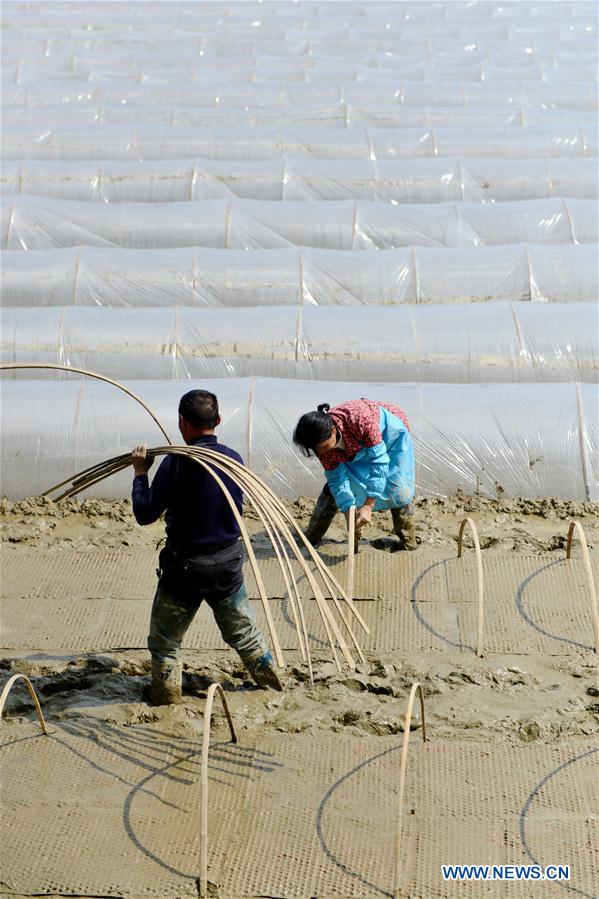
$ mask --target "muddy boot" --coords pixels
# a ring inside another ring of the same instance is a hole
[[[244,664],[258,687],[265,689],[269,688],[279,692],[283,691],[283,686],[276,671],[273,658],[270,652],[268,652],[254,659],[243,659]]]
[[[321,541],[333,520],[337,512],[337,507],[328,485],[325,485],[318,498],[308,525],[304,533],[308,540],[314,545]]]
[[[399,549],[412,551],[417,549],[414,518],[412,505],[410,505],[400,508],[396,508],[391,510],[394,531],[399,539]]]
[[[157,706],[161,705],[178,704],[182,703],[182,692],[181,688],[182,676],[182,670],[181,661],[173,662],[169,660],[158,660],[152,659],[152,676],[149,697],[150,703]]]

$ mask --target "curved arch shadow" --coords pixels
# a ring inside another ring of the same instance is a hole
[[[468,650],[475,653],[475,648],[468,644],[453,641],[435,629],[426,619],[418,607],[417,591],[420,584],[427,574],[435,568],[445,564],[449,561],[453,561],[454,557],[448,557],[432,564],[426,567],[418,576],[411,587],[410,598],[411,608],[417,619],[425,628],[437,638],[452,647],[456,648],[461,651]]]
[[[533,801],[543,787],[554,777],[560,772],[581,760],[589,756],[599,752],[599,747],[588,751],[560,765],[549,773],[536,785],[527,798],[519,817],[519,834],[523,849],[534,864],[541,865],[541,863],[533,854],[528,843],[526,832],[526,817]],[[585,897],[585,899],[597,899],[596,895],[590,894],[570,885],[569,883],[561,881],[553,881],[554,884],[569,892]]]
[[[148,792],[145,785],[155,777],[167,774],[168,770],[183,762],[188,762],[195,758],[200,758],[202,753],[199,748],[150,772],[131,789],[124,802],[122,819],[125,832],[136,848],[144,855],[172,875],[196,882],[200,872],[192,873],[182,871],[170,865],[143,843],[137,834],[131,820],[131,815],[133,802],[138,792]],[[275,767],[283,767],[282,763],[275,761],[273,756],[269,753],[269,764],[272,768],[260,768],[260,753],[258,749],[256,759],[248,758],[244,751],[245,761],[235,763],[244,767],[248,767],[252,770],[267,771],[273,771]],[[217,756],[219,760],[227,762],[229,753],[235,756],[236,744],[218,741],[211,744],[212,749],[216,748],[225,752],[225,758]],[[232,772],[224,768],[216,768],[219,771],[248,779],[252,775],[236,771]],[[211,774],[209,780],[234,788],[234,785]]]
[[[564,559],[556,559],[542,566],[536,571],[529,575],[519,586],[516,592],[515,601],[517,611],[527,624],[540,633],[554,640],[572,645],[584,650],[593,651],[593,647],[579,642],[563,636],[554,634],[546,630],[534,621],[525,610],[524,605],[524,593],[530,582],[542,572],[562,563]]]
[[[316,816],[315,827],[321,849],[329,859],[334,864],[346,874],[355,879],[365,886],[383,896],[393,899],[393,893],[384,889],[378,885],[373,883],[351,868],[339,859],[328,845],[324,836],[322,820],[327,804],[337,789],[366,766],[377,760],[402,749],[403,745],[399,744],[381,752],[361,762],[336,781],[326,792],[318,807]]]

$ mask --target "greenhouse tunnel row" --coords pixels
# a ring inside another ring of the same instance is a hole
[[[0,185],[2,194],[27,194],[77,200],[111,202],[155,202],[195,200],[234,196],[251,199],[288,201],[357,199],[397,203],[432,203],[448,201],[491,202],[566,196],[576,198],[598,198],[599,182],[596,158],[493,159],[479,158],[444,158],[409,160],[340,160],[286,157],[280,160],[252,161],[209,160],[130,162],[30,162],[4,166]]]
[[[5,306],[163,306],[174,305],[189,306],[354,305],[372,305],[471,303],[506,300],[561,303],[596,300],[599,253],[594,244],[535,245],[531,244],[468,248],[412,247],[374,252],[296,248],[242,250],[203,248],[136,250],[106,247],[19,251],[4,251],[0,256],[3,273],[3,299]]]
[[[137,309],[53,307],[4,309],[0,361],[16,363],[35,362],[66,364],[108,373],[117,378],[234,378],[252,375],[307,379],[354,380],[359,376],[365,383],[394,380],[443,382],[596,381],[599,370],[597,308],[593,303],[539,304],[505,302],[480,304],[356,308],[349,315],[343,307],[279,306],[236,309],[146,308],[141,321]]]
[[[276,248],[290,246],[312,246],[331,249],[372,250],[414,245],[468,247],[525,243],[561,244],[596,243],[599,235],[596,200],[563,198],[493,203],[458,202],[396,205],[357,200],[282,202],[239,199],[218,199],[163,203],[102,203],[18,195],[1,198],[1,249],[30,250],[82,245],[119,246],[132,248],[197,246],[238,249]]]

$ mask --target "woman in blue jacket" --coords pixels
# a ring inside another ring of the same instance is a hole
[[[318,499],[305,534],[312,543],[318,543],[323,537],[338,510],[348,515],[350,507],[356,506],[356,533],[371,520],[372,511],[390,509],[400,549],[412,550],[416,548],[412,501],[415,489],[415,467],[413,445],[406,416],[400,408],[391,404],[360,399],[341,404],[332,408],[327,404],[320,405],[317,411],[304,414],[299,421],[293,435],[294,442],[307,457],[314,451],[323,466],[327,482]]]

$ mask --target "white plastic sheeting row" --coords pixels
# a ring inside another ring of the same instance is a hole
[[[533,127],[545,126],[558,127],[568,126],[582,127],[587,134],[597,128],[597,113],[592,110],[579,110],[544,108],[528,108],[520,106],[493,107],[451,106],[428,107],[391,105],[379,106],[374,103],[359,106],[342,103],[320,106],[268,107],[264,106],[244,107],[178,107],[171,105],[135,106],[125,105],[33,107],[4,107],[2,117],[4,127],[29,125],[46,126],[51,121],[53,128],[84,123],[109,124],[161,124],[219,128],[265,125],[302,125],[324,128],[400,128],[426,126],[470,128]]]
[[[246,56],[255,48],[264,52],[280,53],[280,42],[285,40],[295,51],[295,44],[334,42],[341,45],[363,44],[367,41],[393,46],[395,40],[425,44],[428,37],[466,42],[505,41],[527,38],[570,44],[577,37],[584,39],[596,33],[596,19],[592,3],[580,3],[578,13],[564,15],[551,9],[549,3],[537,4],[536,15],[521,15],[501,8],[498,16],[463,15],[418,17],[412,12],[390,7],[381,14],[376,9],[367,17],[348,8],[326,16],[304,17],[305,9],[295,7],[295,17],[273,13],[276,4],[269,4],[267,18],[264,6],[257,6],[253,16],[231,18],[228,13],[216,16],[198,10],[195,16],[180,18],[163,14],[155,20],[113,16],[103,22],[92,8],[87,15],[65,16],[62,22],[47,16],[7,15],[6,30],[26,29],[29,41],[45,36],[46,40],[68,40],[84,45],[94,39],[103,47],[117,42],[125,30],[129,43],[152,42],[161,37],[170,45],[180,36],[196,42],[202,50],[229,57]],[[325,4],[330,14],[334,4]]]
[[[527,382],[596,381],[599,372],[597,307],[589,303],[544,305],[503,302],[480,305],[388,307],[354,309],[350,318],[340,307],[260,307],[244,309],[147,309],[142,317],[133,309],[82,308],[4,309],[2,315],[1,361],[6,362],[43,362],[63,364],[109,373],[118,379],[235,378],[253,376],[333,380],[448,382]],[[15,378],[26,374],[15,370]],[[33,378],[44,376],[34,370]]]
[[[549,62],[521,63],[497,65],[494,61],[443,61],[400,63],[395,66],[358,65],[351,57],[338,59],[333,63],[315,63],[312,59],[307,63],[295,61],[265,63],[261,60],[246,62],[240,66],[218,66],[218,80],[229,82],[298,82],[323,83],[389,81],[401,80],[436,82],[449,80],[494,82],[499,81],[529,80],[534,82],[573,81],[592,79],[595,73],[595,60],[579,59],[574,66],[571,59],[557,60],[553,55]],[[174,64],[161,69],[152,68],[149,72],[92,65],[86,73],[81,68],[76,72],[60,70],[49,71],[44,67],[26,66],[11,67],[3,73],[3,84],[35,85],[49,78],[63,82],[73,81],[80,87],[82,83],[98,85],[116,81],[127,84],[165,83],[172,81],[179,83],[214,83],[215,71],[209,60],[202,59],[190,65],[184,66]]]
[[[450,494],[457,490],[494,496],[501,490],[506,494],[532,497],[557,495],[578,500],[599,497],[596,387],[588,384],[369,384],[366,392],[363,382],[295,381],[291,391],[288,380],[248,379],[198,381],[197,385],[217,393],[223,420],[218,432],[224,442],[238,449],[252,468],[282,496],[317,495],[325,481],[318,461],[301,459],[292,443],[292,431],[300,415],[326,401],[332,405],[359,396],[396,403],[406,411],[415,438],[418,493],[426,495]],[[2,489],[11,499],[36,494],[91,465],[126,452],[142,441],[161,446],[165,440],[145,411],[126,395],[108,386],[67,375],[64,381],[3,381]],[[177,434],[177,407],[180,396],[191,387],[187,381],[129,381],[128,386],[149,404],[176,441]],[[132,471],[102,482],[90,494],[109,499],[129,495]]]
[[[49,73],[62,69],[86,78],[91,68],[120,68],[124,72],[135,70],[147,72],[171,67],[196,67],[204,62],[214,65],[216,70],[246,65],[248,61],[264,65],[317,62],[331,65],[345,62],[370,66],[395,68],[424,62],[441,61],[460,63],[493,61],[494,65],[511,67],[516,64],[524,69],[541,63],[562,65],[571,57],[574,68],[579,61],[585,67],[597,51],[596,36],[592,30],[565,34],[541,29],[537,26],[527,34],[516,33],[499,35],[471,34],[466,38],[437,35],[432,27],[426,35],[399,32],[388,39],[386,27],[375,36],[362,34],[357,40],[339,39],[338,31],[327,40],[321,37],[286,40],[248,40],[247,35],[231,40],[213,39],[197,33],[181,32],[158,39],[155,35],[143,35],[130,30],[125,41],[122,35],[106,35],[73,29],[64,32],[30,31],[27,40],[6,29],[11,39],[3,54],[3,67],[16,70],[38,67]]]
[[[296,28],[341,22],[354,19],[366,25],[382,16],[386,17],[395,12],[400,21],[406,19],[408,23],[422,19],[437,25],[458,20],[483,23],[483,27],[514,18],[519,22],[526,19],[542,22],[544,12],[570,21],[593,12],[591,3],[572,0],[552,0],[543,4],[510,0],[503,2],[473,3],[469,0],[463,0],[446,5],[442,3],[427,4],[426,11],[418,0],[385,0],[362,4],[342,0],[334,5],[335,13],[328,5],[313,1],[302,3],[300,9],[283,4],[272,4],[271,16],[259,24],[267,28],[288,21]],[[167,13],[163,5],[150,6],[141,10],[132,3],[121,3],[115,9],[98,0],[84,4],[83,9],[75,7],[76,15],[66,15],[71,8],[65,4],[17,5],[12,14],[14,19],[31,27],[41,21],[48,27],[65,28],[74,23],[88,22],[96,31],[118,25],[149,30],[159,27],[161,32],[176,23],[190,26],[195,23],[209,24],[212,20],[221,25],[228,23],[232,26],[251,24],[258,13],[265,13],[261,0],[223,5],[207,2],[184,3]]]
[[[484,82],[468,81],[429,82],[397,79],[377,81],[376,86],[369,82],[342,81],[329,83],[275,82],[239,82],[134,84],[75,82],[44,82],[33,85],[7,86],[3,94],[3,105],[24,107],[97,104],[164,105],[170,102],[174,105],[239,107],[250,106],[330,105],[340,102],[350,104],[368,104],[376,92],[376,104],[431,106],[505,106],[511,104],[527,107],[550,107],[560,109],[595,110],[597,101],[597,87],[592,81],[540,82],[525,80]]]
[[[103,61],[104,56],[123,52],[123,44],[137,51],[144,60],[154,49],[160,58],[175,53],[177,39],[181,49],[229,61],[254,55],[285,56],[282,40],[289,46],[289,57],[314,56],[320,59],[337,54],[344,56],[354,47],[363,52],[365,47],[382,48],[395,55],[403,51],[409,56],[426,53],[428,49],[440,54],[461,50],[465,54],[487,48],[491,51],[507,47],[513,51],[549,49],[565,51],[583,46],[593,49],[592,41],[596,31],[596,11],[591,0],[582,15],[565,17],[550,8],[550,3],[537,4],[537,20],[526,23],[517,15],[503,14],[503,21],[486,22],[480,17],[453,21],[449,35],[448,27],[431,16],[415,27],[414,15],[407,16],[395,6],[376,21],[355,20],[357,30],[351,36],[346,28],[353,16],[336,11],[334,24],[325,31],[317,22],[304,19],[290,34],[281,18],[276,23],[271,15],[277,4],[269,3],[269,18],[250,16],[250,27],[238,19],[235,25],[226,13],[214,22],[209,11],[200,13],[202,21],[183,30],[172,18],[165,16],[160,31],[143,31],[143,23],[128,23],[125,34],[116,23],[111,29],[99,26],[92,9],[82,25],[80,16],[72,15],[69,25],[57,28],[48,20],[36,23],[5,14],[5,31],[10,37],[9,54],[29,58],[40,51],[50,56],[62,57],[71,50],[85,54],[93,50]],[[468,34],[455,33],[461,28],[468,28]],[[431,12],[432,3],[420,4]],[[480,10],[490,5],[478,4]]]
[[[457,26],[468,26],[471,32],[473,24],[482,32],[504,27],[513,21],[516,27],[537,25],[541,31],[548,27],[546,16],[569,30],[584,22],[592,22],[593,6],[590,2],[546,2],[542,4],[523,2],[482,3],[461,2],[424,4],[413,2],[373,2],[366,4],[339,2],[334,5],[310,2],[288,8],[287,4],[270,4],[268,17],[264,17],[265,9],[261,2],[246,2],[225,5],[200,2],[183,4],[167,14],[163,5],[147,6],[142,11],[133,4],[123,3],[114,9],[97,2],[86,3],[82,9],[50,4],[22,6],[16,5],[8,17],[7,26],[26,26],[29,30],[39,27],[64,30],[83,25],[97,32],[118,28],[149,33],[157,29],[162,35],[172,29],[201,27],[206,30],[213,26],[221,33],[223,28],[232,29],[239,27],[247,34],[248,26],[258,26],[257,33],[286,26],[296,31],[337,26],[341,28],[355,22],[365,29],[378,23],[378,34],[382,23],[401,32],[422,28],[422,21],[434,32]]]
[[[225,307],[288,305],[364,305],[485,302],[509,299],[542,302],[596,301],[599,296],[599,263],[597,247],[591,244],[574,245],[523,245],[469,248],[411,247],[367,253],[361,251],[309,249],[243,250],[203,249],[129,250],[106,248],[69,248],[46,251],[6,251],[1,256],[3,303],[9,306],[97,306],[120,307],[182,306]]]
[[[278,159],[285,156],[306,156],[339,160],[385,160],[443,156],[506,157],[532,158],[597,156],[599,143],[596,129],[569,125],[550,127],[468,129],[423,127],[395,129],[353,128],[349,129],[254,127],[211,129],[182,126],[91,125],[86,128],[68,127],[4,127],[2,133],[3,159],[8,160],[48,159],[65,160],[168,160],[193,158],[253,161]]]
[[[517,243],[570,244],[597,242],[598,232],[597,209],[595,200],[559,199],[531,200],[490,204],[460,202],[396,205],[357,200],[285,202],[233,199],[200,200],[191,202],[107,204],[20,195],[1,199],[1,248],[30,250],[82,245],[138,248],[198,246],[237,249],[279,248],[292,245],[337,249],[372,250],[414,245],[468,247]]]
[[[45,162],[5,163],[0,180],[1,194],[25,194],[77,200],[112,202],[157,202],[195,200],[229,197],[288,201],[357,199],[393,203],[426,203],[452,201],[492,202],[553,197],[597,198],[599,186],[598,159],[539,159],[445,158],[398,160],[338,160],[289,157],[278,160],[258,161],[182,160],[139,162]]]
[[[558,73],[567,80],[583,79],[582,73],[589,71],[596,61],[596,53],[578,46],[565,49],[558,42],[549,47],[535,48],[517,41],[513,45],[502,40],[478,48],[462,43],[435,52],[428,47],[398,50],[395,42],[387,42],[388,49],[383,50],[367,44],[324,45],[315,52],[294,55],[283,52],[273,55],[262,52],[235,58],[216,55],[209,40],[199,47],[197,39],[191,47],[183,43],[178,54],[159,52],[149,54],[142,49],[132,53],[120,47],[112,52],[92,52],[78,48],[74,41],[61,52],[55,43],[50,54],[45,45],[23,47],[19,41],[3,54],[2,74],[4,83],[25,83],[45,80],[92,80],[109,78],[123,80],[168,80],[180,81],[220,77],[236,80],[253,80],[261,74],[270,79],[280,70],[282,80],[303,80],[306,72],[350,80],[352,71],[366,78],[390,75],[417,80],[437,77],[468,80],[471,75],[479,76],[490,70],[496,77],[500,72],[504,79],[513,80],[512,72],[517,72],[516,77],[538,79],[546,71]]]

